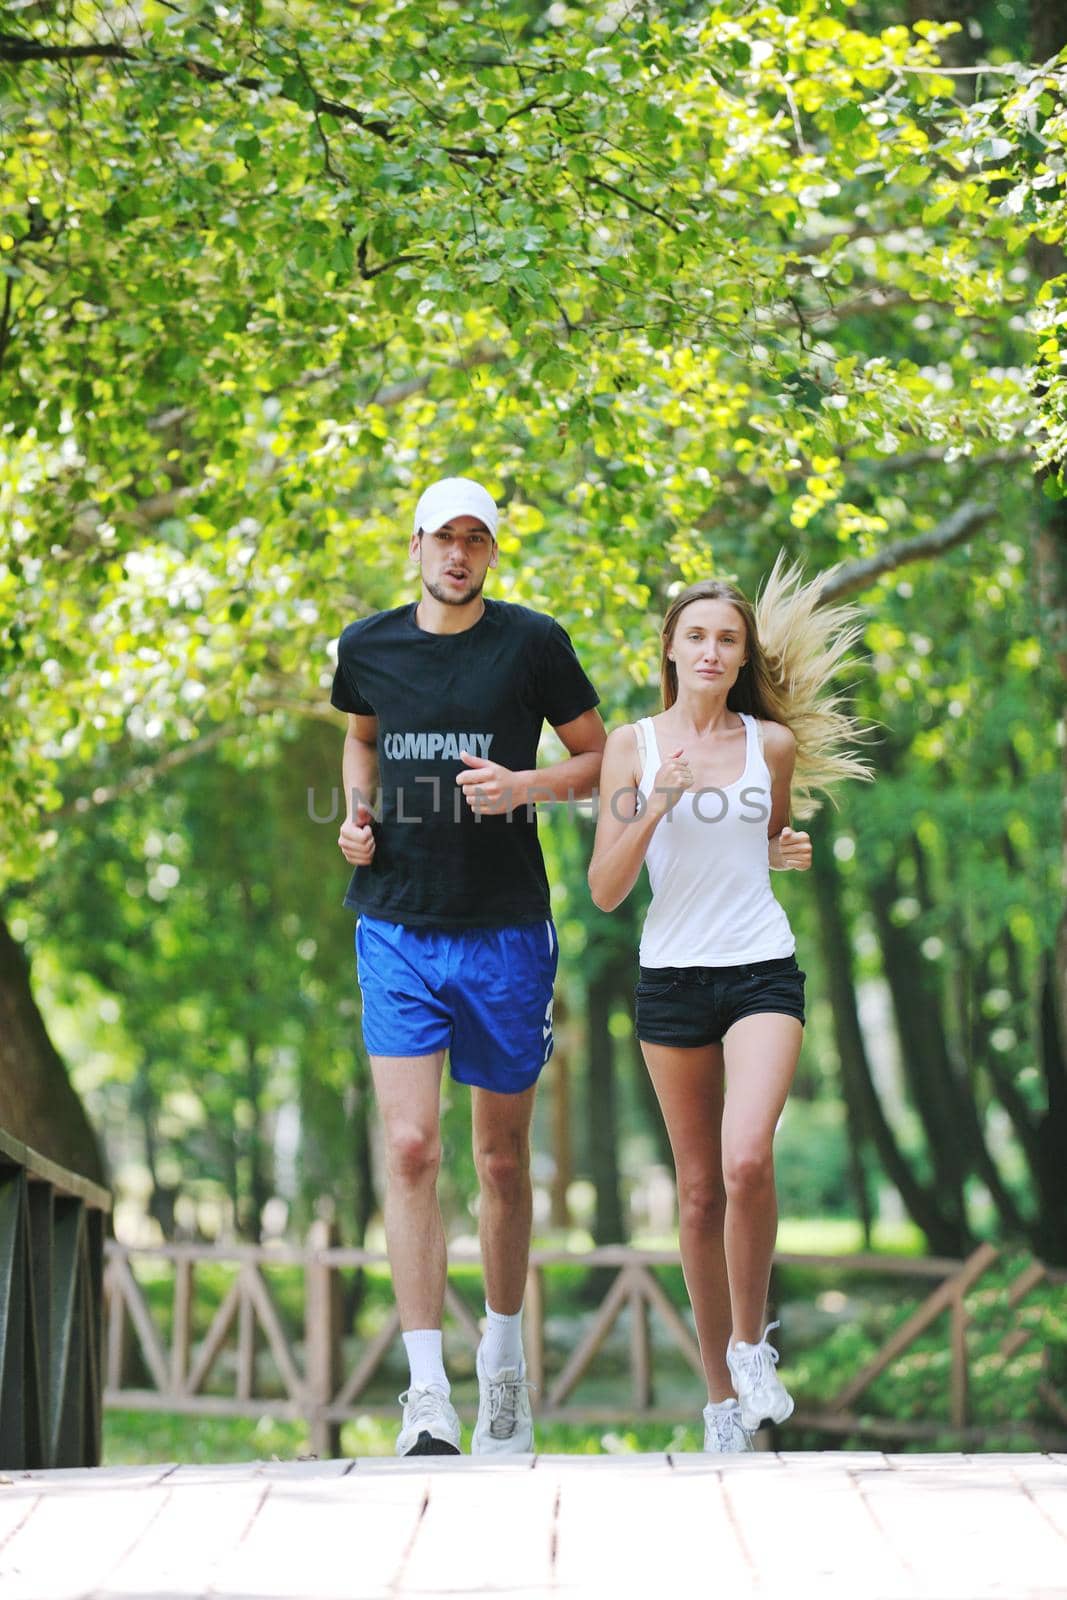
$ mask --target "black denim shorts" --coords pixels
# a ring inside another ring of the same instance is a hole
[[[790,956],[726,967],[640,968],[635,1007],[637,1036],[644,1042],[684,1048],[699,1047],[720,1042],[731,1026],[742,1018],[761,1013],[782,1013],[804,1022],[804,987],[806,974],[798,968],[794,954]]]

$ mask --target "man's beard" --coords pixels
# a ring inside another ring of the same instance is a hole
[[[458,594],[426,579],[424,574],[423,579],[424,587],[429,594],[438,601],[447,605],[462,606],[467,604],[481,593],[484,585],[485,576],[464,593]]]

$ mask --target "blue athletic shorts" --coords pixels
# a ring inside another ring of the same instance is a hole
[[[456,1081],[501,1093],[521,1093],[535,1082],[553,1050],[552,1005],[559,946],[551,920],[527,925],[449,931],[392,923],[360,914],[355,937],[359,981],[363,1000],[363,1032],[366,1051],[375,1056],[422,1056],[448,1049],[451,1075]]]

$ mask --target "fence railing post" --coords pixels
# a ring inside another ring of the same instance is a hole
[[[384,1254],[338,1244],[336,1230],[320,1224],[301,1245],[170,1245],[127,1247],[108,1239],[109,1350],[106,1404],[211,1415],[303,1417],[319,1457],[339,1454],[341,1427],[350,1418],[396,1414],[379,1392],[390,1348],[400,1335],[395,1307],[369,1332],[344,1341],[344,1274],[386,1265]],[[527,1368],[541,1419],[593,1425],[625,1418],[692,1421],[692,1400],[656,1404],[656,1379],[662,1334],[700,1382],[704,1371],[688,1313],[676,1305],[654,1269],[679,1267],[675,1251],[611,1246],[580,1253],[539,1248],[530,1262],[526,1302]],[[968,1402],[968,1361],[998,1327],[1001,1308],[1012,1313],[1014,1325],[1000,1338],[996,1359],[1004,1362],[1043,1338],[1023,1301],[1039,1282],[1067,1299],[1067,1273],[1031,1261],[998,1297],[966,1298],[998,1254],[985,1244],[966,1260],[782,1253],[781,1266],[937,1284],[833,1395],[810,1410],[801,1393],[793,1427],[882,1441],[935,1439],[946,1430],[945,1415],[917,1419],[887,1414],[877,1392],[868,1403],[866,1392],[920,1337],[948,1337],[950,1427],[974,1441],[983,1439]],[[70,1290],[71,1234],[58,1224],[66,1201],[35,1205],[37,1216],[53,1218],[52,1246],[39,1226],[33,1259],[51,1265],[51,1282],[28,1296],[17,1286],[5,1305],[0,1274],[0,1464],[11,1464],[42,1417],[56,1418],[34,1394],[34,1371],[66,1372],[65,1405],[81,1390],[89,1420],[99,1407],[92,1382],[98,1351],[82,1360],[77,1336],[64,1348]],[[576,1268],[615,1270],[614,1280],[604,1301],[583,1322],[576,1340],[572,1323],[546,1318],[556,1265],[572,1278]],[[611,1340],[613,1365],[627,1342],[615,1324],[628,1310],[631,1393],[624,1412],[615,1398],[573,1402],[573,1396],[603,1346]],[[0,1162],[0,1268],[26,1257],[25,1174]],[[169,1343],[130,1267],[131,1255],[175,1264],[174,1315]],[[238,1264],[240,1274],[200,1337],[191,1313],[197,1262]],[[245,1370],[207,1384],[224,1349],[240,1354],[239,1302],[244,1295],[267,1344],[260,1372],[248,1364],[249,1328],[245,1328]],[[305,1295],[297,1317],[304,1348],[297,1350],[272,1299],[265,1274],[283,1268],[301,1270]],[[1018,1425],[1045,1450],[1062,1450],[1067,1401],[1048,1370],[1039,1388],[1050,1420]],[[127,1324],[139,1357],[128,1388],[120,1383]],[[105,1215],[89,1207],[90,1259],[98,1262]],[[449,1304],[467,1334],[476,1338],[471,1310],[451,1286]],[[64,1447],[74,1453],[93,1446],[78,1439],[67,1412]],[[784,1288],[775,1276],[768,1309],[772,1321]],[[94,1267],[78,1277],[80,1294],[92,1282]],[[473,1254],[457,1253],[454,1262],[475,1261]],[[27,1345],[39,1353],[27,1366]]]
[[[340,1453],[341,1422],[330,1419],[327,1413],[340,1385],[342,1366],[341,1288],[338,1273],[332,1263],[320,1260],[320,1254],[338,1243],[338,1231],[335,1223],[320,1219],[311,1224],[306,1243],[307,1253],[305,1273],[305,1363],[308,1415],[312,1452],[322,1459],[336,1458]]]
[[[0,1468],[30,1468],[96,1465],[101,1451],[101,1405],[103,1232],[111,1197],[103,1187],[64,1169],[0,1129]]]
[[[194,1261],[188,1257],[176,1260],[173,1297],[172,1338],[170,1373],[171,1382],[174,1392],[180,1395],[185,1389],[189,1368],[191,1348],[194,1278]]]

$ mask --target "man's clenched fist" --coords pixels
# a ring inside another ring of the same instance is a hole
[[[346,819],[339,833],[338,844],[347,862],[354,866],[367,866],[371,864],[375,851],[375,840],[372,828],[372,815],[366,804],[358,803],[355,817]]]
[[[479,815],[497,815],[509,813],[525,803],[526,794],[518,774],[497,763],[473,756],[468,751],[460,751],[460,758],[466,769],[458,774],[456,780],[470,809]]]

